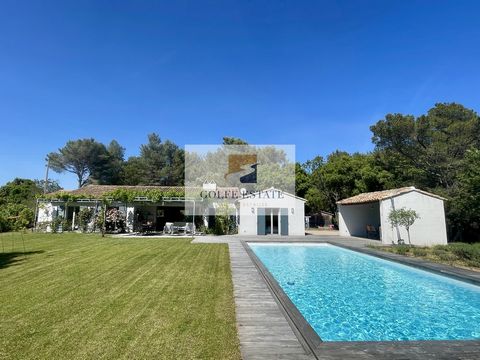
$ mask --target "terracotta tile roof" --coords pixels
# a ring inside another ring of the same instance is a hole
[[[349,198],[343,199],[337,202],[337,204],[342,205],[346,205],[359,204],[379,201],[400,195],[406,193],[414,191],[421,193],[425,195],[437,198],[443,200],[447,200],[442,197],[416,188],[412,186],[408,187],[404,187],[400,188],[381,191],[365,193],[360,194]]]

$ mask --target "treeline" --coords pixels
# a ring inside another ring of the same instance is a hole
[[[56,152],[49,153],[47,157],[50,168],[59,173],[68,172],[75,174],[77,178],[77,183],[79,188],[87,184],[114,185],[146,185],[179,186],[184,185],[185,163],[185,155],[184,150],[170,140],[162,141],[157,133],[148,134],[148,142],[140,146],[139,155],[125,159],[125,149],[116,140],[112,140],[107,146],[93,139],[82,139],[69,141]],[[223,145],[247,145],[246,141],[233,137],[223,137]]]
[[[77,178],[78,187],[82,187],[87,184],[136,185],[182,185],[184,177],[184,150],[169,140],[162,142],[157,134],[153,133],[148,135],[148,142],[140,147],[140,156],[132,156],[125,160],[125,149],[116,140],[112,140],[107,146],[92,139],[82,139],[69,141],[56,152],[48,154],[47,158],[50,168],[59,173],[68,172],[75,174]]]

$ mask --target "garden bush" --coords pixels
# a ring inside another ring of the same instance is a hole
[[[63,232],[64,229],[63,224],[63,218],[57,216],[50,222],[51,232],[54,233]]]
[[[459,259],[456,255],[449,251],[448,247],[444,246],[435,246],[432,250],[432,254],[440,259],[440,260],[450,262],[457,260]]]
[[[400,255],[406,255],[410,250],[410,246],[406,245],[398,245],[394,247],[396,253]]]
[[[420,248],[417,247],[413,248],[412,252],[414,256],[422,257],[427,256],[428,253],[426,249],[424,248]]]
[[[26,228],[32,226],[34,218],[34,211],[25,205],[19,204],[5,204],[0,209],[0,231],[14,231]]]
[[[87,232],[89,223],[92,221],[94,213],[94,209],[86,207],[80,210],[78,214],[78,219],[79,227],[82,232]]]
[[[480,246],[476,246],[471,244],[461,243],[455,243],[449,245],[450,251],[460,258],[461,259],[463,259],[471,261],[476,261],[480,262]]]
[[[480,268],[480,243],[469,244],[465,243],[453,243],[446,245],[436,245],[432,247],[416,247],[405,245],[395,245],[390,247],[368,246],[379,250],[393,252],[402,255],[412,255],[418,257],[424,257],[430,260],[444,262],[453,265],[467,266]]]

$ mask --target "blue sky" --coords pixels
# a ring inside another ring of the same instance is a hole
[[[422,114],[437,102],[455,101],[479,111],[480,55],[480,1],[169,1],[20,1],[1,0],[0,5],[0,97],[0,185],[16,177],[43,178],[45,154],[60,148],[67,140],[91,137],[106,143],[115,138],[127,149],[127,155],[136,155],[148,132],[153,132],[180,145],[218,143],[223,136],[239,136],[252,143],[296,144],[297,160],[302,161],[340,149],[352,152],[372,150],[369,126],[390,112]],[[73,176],[51,174],[67,189],[76,186]]]

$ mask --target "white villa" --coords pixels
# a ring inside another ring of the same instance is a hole
[[[37,205],[35,228],[52,231],[51,225],[55,219],[62,219],[68,228],[63,230],[78,230],[78,214],[83,209],[89,208],[96,216],[103,210],[115,209],[122,213],[125,219],[122,231],[129,232],[162,232],[171,224],[179,225],[193,233],[201,227],[210,228],[215,221],[215,217],[226,197],[233,199],[228,204],[230,218],[236,223],[240,235],[305,235],[304,220],[304,206],[305,200],[273,188],[243,196],[238,188],[222,188],[210,183],[199,189],[198,194],[213,195],[208,197],[190,197],[174,195],[184,193],[185,188],[180,186],[127,186],[105,185],[88,185],[79,189],[49,194],[48,198],[38,200]],[[124,190],[147,194],[151,192],[160,192],[166,194],[159,199],[154,200],[148,196],[137,196],[129,201],[125,200],[112,199],[106,202],[104,198],[113,192]],[[89,231],[98,231],[93,219],[88,225]]]
[[[413,245],[429,246],[439,244],[447,244],[447,236],[444,205],[445,198],[411,187],[405,187],[396,189],[361,194],[337,202],[339,231],[341,236],[349,236],[375,238],[386,244],[398,243],[401,238],[408,244],[406,229],[402,227],[392,227],[388,219],[391,210],[405,208],[415,210],[420,217],[415,222],[410,229],[411,241]]]

